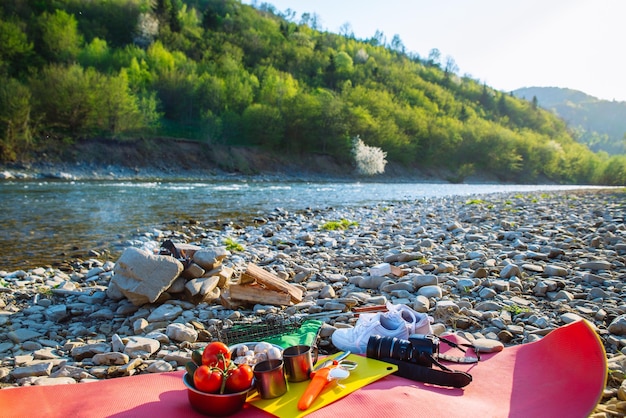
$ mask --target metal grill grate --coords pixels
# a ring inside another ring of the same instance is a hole
[[[247,342],[258,342],[266,339],[283,335],[298,330],[302,322],[301,318],[280,316],[276,316],[257,320],[253,322],[241,323],[235,323],[229,326],[223,326],[217,329],[217,335],[220,341],[228,345],[232,345]]]

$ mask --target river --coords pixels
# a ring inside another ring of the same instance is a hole
[[[449,196],[469,196],[489,193],[543,191],[578,189],[582,186],[471,184],[425,183],[273,182],[236,179],[232,180],[183,182],[179,181],[144,182],[140,181],[0,181],[0,270],[12,271],[50,265],[78,254],[84,255],[89,248],[101,248],[139,232],[161,227],[174,221],[196,220],[200,222],[220,220],[245,220],[268,213],[278,207],[291,211],[309,208],[325,209],[329,207],[362,206]]]

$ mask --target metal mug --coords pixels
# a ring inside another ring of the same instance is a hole
[[[282,360],[278,359],[260,361],[254,366],[253,371],[256,383],[256,387],[262,399],[271,399],[281,396],[287,392],[287,385],[284,373],[284,364]]]
[[[313,347],[306,345],[298,345],[286,348],[283,352],[283,358],[287,380],[291,382],[300,382],[309,379],[309,376],[313,368],[313,364],[317,362],[318,356],[318,352],[317,347]]]

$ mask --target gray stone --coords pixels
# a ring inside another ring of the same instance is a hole
[[[392,283],[384,286],[381,290],[385,292],[390,293],[395,291],[402,290],[408,292],[413,292],[414,289],[412,284],[407,282],[399,282],[397,283]]]
[[[560,290],[562,291],[557,292],[552,299],[553,300],[561,300],[570,301],[574,300],[574,297],[572,293],[564,290]]]
[[[475,305],[475,309],[479,311],[499,311],[503,308],[502,307],[499,303],[491,301],[484,301],[480,302]]]
[[[163,360],[169,362],[173,362],[180,366],[184,366],[187,362],[191,360],[191,353],[188,351],[175,350],[164,353]]]
[[[504,349],[504,345],[500,341],[483,338],[479,338],[472,341],[472,346],[476,349],[481,353],[490,353],[499,352]]]
[[[418,291],[418,295],[424,296],[428,298],[440,298],[443,296],[443,292],[440,286],[422,286]]]
[[[492,299],[496,297],[497,296],[497,292],[495,290],[488,288],[483,288],[479,291],[479,295],[481,299]]]
[[[150,364],[146,370],[147,372],[152,373],[160,373],[172,371],[173,369],[172,365],[168,362],[161,360],[159,360],[155,362]]]
[[[438,301],[435,306],[435,309],[438,314],[443,315],[448,314],[446,313],[452,312],[456,313],[460,311],[460,309],[458,305],[453,301],[447,300],[441,300],[443,301]]]
[[[173,321],[180,316],[184,309],[180,306],[167,303],[158,307],[154,310],[151,313],[146,320],[149,322]]]
[[[471,291],[476,285],[476,284],[473,279],[466,278],[462,278],[457,282],[456,286],[460,291],[467,292]]]
[[[165,334],[161,332],[155,331],[153,331],[146,334],[145,337],[148,338],[154,339],[158,341],[162,344],[169,344],[170,342],[170,338]]]
[[[95,365],[122,365],[128,363],[129,359],[129,356],[123,353],[117,352],[110,352],[108,353],[97,354],[93,356],[92,360]]]
[[[188,280],[183,277],[178,277],[167,290],[170,293],[180,293],[184,292],[187,281]]]
[[[523,271],[524,270],[527,270],[533,273],[542,273],[544,270],[542,266],[537,264],[528,263],[524,263],[522,266]]]
[[[436,272],[441,274],[442,273],[452,273],[456,270],[453,264],[448,262],[443,262],[438,265],[436,269]]]
[[[196,341],[198,337],[198,332],[192,327],[184,324],[178,323],[174,323],[168,325],[166,329],[166,335],[172,340],[181,342],[182,341],[192,342],[192,343]]]
[[[491,282],[491,286],[495,291],[500,292],[508,291],[510,288],[510,282],[505,280],[494,280]]]
[[[183,266],[181,262],[170,256],[155,255],[134,247],[129,247],[122,254],[115,265],[112,281],[122,294],[136,306],[151,302],[155,302],[164,291],[168,289],[183,270]]]
[[[32,362],[34,360],[34,356],[32,355],[15,355],[14,360],[15,365],[22,366]]]
[[[89,315],[90,318],[105,319],[112,319],[114,316],[114,314],[110,308],[102,308]]]
[[[33,383],[34,386],[51,386],[56,385],[73,384],[77,383],[76,380],[70,377],[43,377],[35,380]]]
[[[387,299],[384,295],[380,295],[378,296],[372,296],[368,298],[365,302],[374,305],[384,305],[387,303]]]
[[[334,298],[336,297],[336,293],[333,287],[329,284],[328,284],[323,287],[322,288],[319,293],[319,298],[327,299],[328,298]]]
[[[216,248],[205,249],[201,249],[197,251],[193,254],[193,261],[203,268],[207,270],[211,270],[224,259],[232,254],[227,249],[220,247],[214,247]]]
[[[122,339],[118,334],[114,334],[111,338],[111,348],[113,352],[123,352],[125,348],[125,345]]]
[[[213,292],[219,283],[219,276],[214,276],[206,278],[201,278],[189,280],[186,284],[185,287],[189,293],[192,297],[197,296],[204,296]]]
[[[514,276],[518,276],[521,275],[521,271],[519,267],[517,265],[513,264],[507,264],[500,272],[500,277],[505,278],[510,278]]]
[[[41,337],[38,341],[27,341],[22,344],[22,349],[33,351],[38,350],[44,347],[59,348],[59,343],[55,341],[46,339]]]
[[[14,379],[18,379],[35,376],[49,376],[53,367],[53,363],[49,362],[44,362],[36,364],[30,366],[20,367],[15,368],[11,373]]]
[[[8,351],[13,349],[14,345],[13,343],[9,342],[0,342],[0,353],[3,353],[8,352]]]
[[[544,274],[548,276],[552,276],[565,277],[569,274],[566,268],[559,266],[549,264],[545,266],[544,270]]]
[[[86,372],[83,368],[69,365],[64,365],[54,372],[50,374],[50,378],[71,378],[79,381],[85,379],[93,378],[94,376]]]
[[[133,322],[133,331],[135,335],[138,335],[144,333],[149,326],[150,324],[147,320],[143,318],[139,318]]]
[[[486,254],[482,251],[471,251],[466,254],[466,256],[467,258],[473,260],[479,260],[484,259],[486,258]]]
[[[611,323],[608,328],[608,331],[612,334],[622,336],[626,336],[626,313],[625,315],[621,315],[615,318]]]
[[[10,331],[7,335],[9,339],[16,343],[21,343],[30,340],[39,338],[43,335],[36,331],[24,328],[20,328],[13,331]]]
[[[608,261],[604,260],[591,260],[593,261],[589,261],[581,263],[580,266],[581,269],[587,269],[595,271],[604,270],[609,270],[612,268],[612,264]]]
[[[44,348],[38,349],[33,351],[33,355],[34,359],[41,360],[48,360],[60,358],[59,354],[58,354],[57,350],[53,349],[54,348],[46,347],[48,348]]]
[[[111,351],[111,345],[107,343],[96,343],[92,344],[78,345],[71,350],[71,355],[75,360],[80,361],[85,359],[90,358],[97,354],[106,353]]]
[[[600,299],[608,299],[611,297],[609,293],[603,289],[599,288],[591,288],[588,293],[588,298],[589,300]]]
[[[579,321],[583,319],[581,316],[574,313],[569,312],[561,315],[560,318],[563,323],[568,324],[574,322]]]
[[[160,342],[154,339],[136,336],[131,336],[133,337],[129,337],[128,342],[125,347],[124,352],[126,354],[131,358],[148,358],[157,351],[160,347]]]
[[[192,262],[185,269],[182,275],[186,278],[190,278],[192,279],[202,277],[206,272],[204,269],[197,264]]]
[[[367,277],[362,277],[358,284],[359,287],[366,289],[378,289],[381,285],[382,284],[388,280],[388,278],[384,276],[365,276]]]
[[[421,295],[417,295],[413,303],[413,304],[412,308],[417,312],[423,313],[427,313],[429,311],[430,307],[430,303],[429,299],[425,296]]]

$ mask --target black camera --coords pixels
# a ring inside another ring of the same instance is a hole
[[[406,340],[393,337],[383,337],[375,335],[370,336],[367,346],[366,355],[368,358],[379,359],[393,359],[405,362],[409,362],[428,367],[432,367],[434,359],[439,354],[439,338],[433,335],[427,335],[413,334]]]
[[[472,381],[472,377],[469,373],[450,369],[439,362],[439,358],[461,363],[475,363],[479,361],[479,352],[469,344],[460,344],[442,337],[430,335],[411,334],[407,340],[391,337],[384,337],[373,335],[369,337],[366,352],[367,357],[397,365],[396,375],[416,381],[457,388],[461,388],[467,385]],[[477,357],[456,357],[438,353],[441,341],[466,353],[464,347],[472,347]]]

